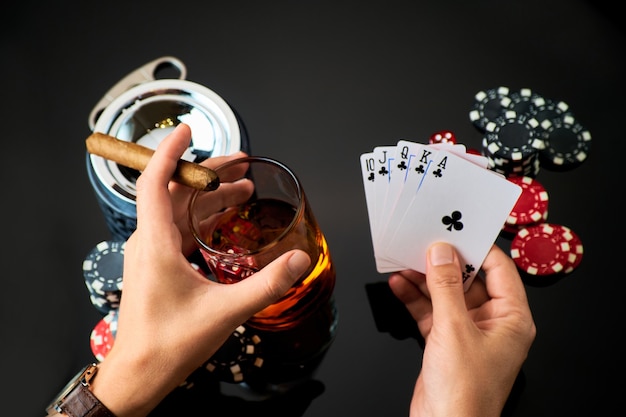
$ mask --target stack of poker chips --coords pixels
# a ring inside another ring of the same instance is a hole
[[[508,87],[501,86],[480,91],[476,94],[469,115],[470,120],[476,129],[483,134],[482,145],[482,154],[488,158],[491,169],[508,177],[512,175],[536,177],[541,167],[552,170],[569,170],[581,164],[588,156],[591,145],[591,134],[574,116],[566,102],[546,98],[528,88],[512,91]]]
[[[119,241],[105,240],[96,245],[88,254],[83,261],[83,275],[90,299],[94,307],[101,313],[102,317],[92,330],[90,337],[90,345],[92,352],[97,360],[101,361],[105,358],[112,346],[117,330],[117,320],[119,305],[121,300],[123,279],[122,278],[125,241]]]
[[[536,178],[542,168],[557,171],[566,171],[577,167],[587,159],[591,145],[591,135],[575,117],[567,102],[546,98],[527,87],[512,92],[508,87],[500,86],[480,91],[475,95],[469,114],[470,120],[476,129],[483,134],[480,153],[488,158],[489,168],[503,175],[510,181],[522,187],[522,193],[503,226],[502,235],[511,239],[510,253],[519,270],[530,276],[559,276],[571,273],[582,262],[583,246],[580,237],[566,226],[548,222],[548,192]]]
[[[577,268],[582,260],[583,252],[582,242],[578,235],[566,226],[547,222],[548,218],[548,205],[549,199],[547,191],[537,179],[529,177],[510,176],[508,180],[521,186],[523,191],[507,219],[502,231],[512,237],[510,252],[512,258],[520,270],[529,275],[538,276],[557,276],[569,274]]]
[[[506,86],[478,92],[470,117],[475,126],[484,134],[481,151],[467,150],[488,157],[489,169],[499,173],[522,188],[522,193],[503,225],[501,236],[511,240],[510,254],[519,269],[526,277],[533,276],[543,277],[548,276],[559,277],[573,272],[582,262],[583,246],[580,237],[571,229],[566,226],[548,222],[549,195],[546,189],[536,178],[541,166],[551,169],[571,169],[584,161],[589,151],[590,135],[574,119],[566,103],[544,99],[527,88],[511,94]],[[428,143],[458,143],[453,131],[442,130],[431,134]],[[576,136],[565,134],[572,131]],[[557,138],[555,132],[561,129]],[[556,149],[571,149],[566,151]]]
[[[547,221],[548,215],[549,196],[547,191],[543,185],[535,178],[528,176],[508,176],[507,180],[521,187],[522,192],[506,220],[502,231],[514,237],[521,229]]]
[[[111,310],[119,308],[119,304],[121,299],[122,287],[123,258],[125,246],[125,241],[113,241],[105,240],[96,245],[88,254],[85,258],[82,266],[85,283],[89,293],[90,299],[95,308],[104,316],[108,314]]]

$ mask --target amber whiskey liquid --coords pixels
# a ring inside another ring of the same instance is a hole
[[[251,363],[233,364],[233,359],[228,360],[227,344],[218,353],[222,363],[230,368],[234,365],[242,368],[241,381],[256,388],[289,384],[310,376],[321,361],[334,339],[337,322],[337,313],[333,297],[335,281],[335,271],[326,241],[309,209],[302,212],[300,220],[296,216],[296,208],[282,201],[271,199],[261,199],[226,211],[212,227],[206,242],[214,249],[231,256],[214,256],[202,253],[218,281],[224,283],[232,283],[248,277],[258,271],[265,250],[277,250],[281,252],[295,248],[304,249],[312,259],[311,266],[305,273],[280,300],[254,315],[245,325],[249,333],[253,333],[261,339],[257,347],[261,359]]]

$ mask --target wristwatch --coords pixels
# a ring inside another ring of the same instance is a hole
[[[91,363],[84,367],[61,391],[54,401],[46,408],[47,416],[51,416],[57,413],[63,413],[71,417],[115,417],[111,411],[106,408],[95,396],[89,388],[90,382],[94,377],[98,369],[97,363]]]

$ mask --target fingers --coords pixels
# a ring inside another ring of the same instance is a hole
[[[513,297],[526,304],[527,297],[524,285],[516,266],[512,259],[503,252],[497,245],[493,245],[483,263],[482,268],[485,273],[485,283],[487,292],[490,298],[504,298]]]
[[[240,151],[235,158],[229,158],[225,160],[219,160],[213,163],[211,167],[215,170],[219,177],[221,183],[232,182],[242,178],[246,175],[250,164],[246,162],[238,162],[228,163],[234,159],[238,159],[246,156],[246,154]]]
[[[136,181],[137,193],[137,209],[138,225],[144,219],[151,219],[158,222],[163,221],[172,222],[172,212],[168,184],[175,170],[179,159],[190,144],[191,134],[189,126],[180,123],[166,138],[160,142],[145,169]]]
[[[194,214],[200,219],[205,218],[227,207],[235,206],[245,202],[253,194],[254,188],[254,184],[249,179],[245,179],[232,183],[221,183],[217,190],[206,192],[200,192],[197,196],[193,205],[194,209]]]
[[[465,296],[461,271],[459,260],[455,250],[452,246],[446,243],[435,243],[429,247],[427,255],[427,268],[426,281],[432,303],[434,317],[441,316],[442,318],[455,317],[460,317],[466,314],[467,309],[465,301]]]
[[[405,306],[410,315],[416,322],[419,330],[423,338],[428,338],[432,325],[432,305],[430,300],[420,289],[418,282],[424,284],[424,275],[413,271],[401,271],[403,272],[391,274],[388,281],[388,284],[393,293]]]
[[[231,289],[235,292],[240,303],[235,307],[241,315],[244,320],[271,304],[275,302],[284,295],[305,272],[311,263],[309,256],[303,250],[292,250],[285,253],[262,269],[246,279],[234,284],[225,285],[226,289]],[[241,310],[245,306],[247,310]]]
[[[420,289],[417,283],[417,279],[410,274],[406,274],[404,272],[391,274],[388,280],[388,285],[393,293],[407,308],[412,313],[413,306],[419,301],[425,298],[425,296]]]
[[[456,252],[451,245],[444,243],[435,243],[429,249],[427,255],[427,275],[414,271],[407,270],[392,274],[389,279],[389,284],[394,295],[405,304],[411,315],[418,323],[440,310],[443,317],[449,316],[455,312],[462,314],[467,310],[460,266]]]
[[[247,155],[244,151],[239,151],[229,155],[219,156],[214,156],[203,161],[200,164],[208,167],[214,170],[220,166],[231,160],[246,157]],[[225,177],[222,181],[231,181],[232,178]],[[244,174],[242,173],[238,175],[240,177]],[[222,180],[222,178],[219,179]]]
[[[470,310],[479,307],[489,300],[489,297],[487,293],[483,279],[477,276],[476,276],[474,280],[470,286],[465,293],[465,297],[467,309]]]
[[[201,162],[199,164],[215,170],[218,167],[232,160],[241,158],[247,156],[247,154],[241,151],[239,151],[229,155],[219,156],[213,156]],[[194,190],[189,187],[175,183],[171,183],[170,188],[173,201],[182,201],[187,199],[191,195]],[[217,193],[225,182],[232,181],[232,178],[219,174],[220,187],[216,190],[209,193]]]

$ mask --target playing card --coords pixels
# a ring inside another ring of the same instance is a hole
[[[448,150],[479,166],[483,168],[488,168],[489,163],[487,157],[480,155],[468,153],[465,146],[461,144],[453,144],[447,142],[443,143],[432,144],[428,146],[432,148],[438,150]]]
[[[377,210],[377,230],[376,234],[379,239],[385,239],[383,235],[387,230],[386,226],[392,215],[400,215],[405,211],[407,201],[402,201],[397,211],[396,204],[408,179],[410,178],[408,188],[418,184],[420,178],[424,176],[423,166],[415,165],[418,161],[417,157],[419,156],[420,163],[427,163],[431,151],[444,149],[454,153],[483,168],[488,168],[488,159],[481,155],[467,153],[465,145],[461,144],[455,144],[447,142],[427,145],[405,140],[399,140],[396,145],[395,156],[390,160],[389,179],[385,197]]]
[[[432,157],[437,151],[428,145],[403,140],[398,142],[396,148],[401,150],[397,154],[406,156],[405,160],[407,168],[403,173],[402,180],[392,184],[390,188],[395,195],[387,200],[386,211],[378,214],[378,233],[374,235],[379,244],[387,244],[392,237],[400,220],[415,197],[428,170],[432,161]],[[380,257],[385,258],[384,250],[378,253]],[[390,228],[389,223],[393,220],[393,229]],[[400,176],[396,174],[396,179]]]
[[[373,238],[378,246],[383,245],[386,239],[385,235],[388,231],[387,224],[392,216],[402,215],[411,197],[409,191],[402,194],[406,185],[407,191],[419,186],[419,182],[423,176],[430,157],[435,150],[446,149],[463,157],[470,156],[469,160],[487,166],[486,158],[482,157],[486,161],[479,161],[476,155],[467,155],[465,145],[449,143],[431,144],[427,145],[406,140],[399,140],[396,145],[394,153],[387,158],[388,164],[386,168],[388,172],[388,182],[384,185],[385,195],[376,196],[379,200],[376,213],[376,230]],[[394,265],[396,270],[402,266],[388,259]],[[380,260],[386,258],[379,252],[378,256]],[[391,151],[386,147],[382,147],[380,151]],[[396,207],[397,200],[401,198],[400,204]]]
[[[379,225],[378,221],[380,217],[391,181],[391,177],[396,170],[394,166],[396,147],[395,145],[378,146],[373,149],[374,168],[376,177],[376,181],[374,183],[374,193],[376,197],[376,208],[375,215],[377,224],[376,227]]]
[[[420,272],[425,272],[426,261],[425,254],[429,245],[438,241],[448,242],[456,247],[463,266],[463,275],[465,290],[469,287],[489,250],[495,241],[507,217],[521,193],[521,187],[447,150],[439,150],[433,157],[426,175],[415,197],[405,211],[403,216],[393,217],[387,224],[392,236],[385,244],[381,256]]]
[[[399,140],[395,147],[395,153],[390,162],[390,175],[385,197],[377,215],[379,224],[378,227],[379,232],[383,230],[394,209],[397,199],[401,193],[408,178],[412,178],[409,182],[409,188],[413,183],[414,175],[420,176],[422,173],[420,169],[412,173],[418,156],[425,162],[430,151],[428,150],[424,158],[424,151],[431,148],[439,149],[444,146],[450,149],[455,148],[454,152],[465,153],[465,145],[446,143],[438,145],[427,145],[405,140]]]
[[[385,176],[377,175],[377,171],[376,156],[374,152],[369,153],[365,153],[360,156],[361,169],[369,221],[370,225],[370,232],[372,237],[373,247],[377,270],[382,273],[391,272],[397,269],[397,265],[383,261],[379,259],[378,250],[379,252],[377,241],[375,237],[375,229],[377,224],[376,213],[377,203],[381,203],[375,194],[377,182],[383,182],[387,180]]]

